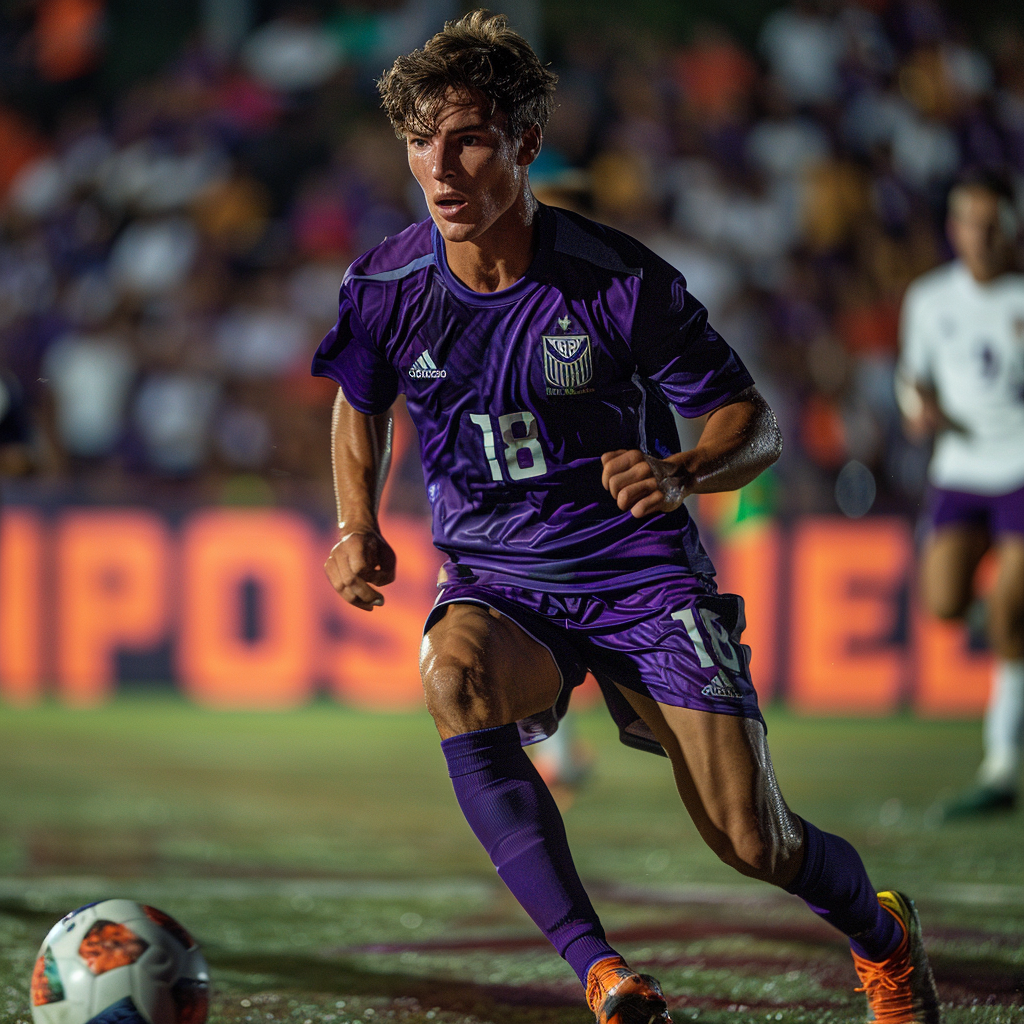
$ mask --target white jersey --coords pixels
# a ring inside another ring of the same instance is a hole
[[[984,494],[1002,494],[1024,486],[1024,274],[1007,273],[986,284],[977,283],[963,264],[956,260],[922,276],[907,291],[902,310],[900,370],[905,380],[934,388],[944,414],[967,431],[946,430],[937,437],[928,477],[938,487]]]

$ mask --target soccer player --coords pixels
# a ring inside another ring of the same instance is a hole
[[[922,558],[923,599],[930,612],[944,618],[964,617],[971,600],[973,574],[984,552],[994,545],[998,562],[995,584],[987,600],[988,633],[996,661],[984,729],[984,757],[975,787],[946,807],[947,818],[1011,809],[1016,803],[1024,713],[1024,276],[1013,269],[1017,225],[1010,188],[993,174],[970,174],[952,189],[949,197],[947,233],[957,259],[924,275],[909,287],[902,311],[902,342],[897,391],[909,433],[918,438],[937,435],[928,474],[931,482],[930,531]]]
[[[712,567],[682,500],[690,493],[741,487],[777,459],[782,444],[774,416],[677,271],[622,232],[535,202],[527,177],[553,104],[554,77],[502,17],[476,10],[394,64],[379,83],[385,109],[406,146],[411,172],[423,191],[431,218],[380,244],[355,262],[342,282],[338,322],[319,347],[312,369],[340,383],[332,434],[340,535],[325,568],[341,597],[365,611],[384,603],[379,587],[395,579],[395,555],[379,532],[377,504],[388,463],[391,405],[402,391],[418,431],[436,544],[447,556],[420,653],[425,691],[460,808],[512,893],[578,975],[599,1024],[669,1024],[666,1001],[655,979],[635,973],[610,945],[575,869],[558,809],[522,746],[552,732],[588,667],[597,679],[625,744],[667,754],[685,807],[713,851],[743,874],[782,886],[847,935],[875,1019],[889,1024],[939,1021],[937,997],[913,904],[895,891],[876,894],[854,848],[791,813],[777,787],[748,665],[741,599],[715,590]],[[697,447],[680,453],[670,405],[687,417],[708,416]]]

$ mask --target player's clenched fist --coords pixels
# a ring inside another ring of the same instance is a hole
[[[691,476],[684,466],[647,455],[638,449],[610,451],[602,455],[602,484],[610,493],[622,511],[629,511],[637,519],[656,512],[668,512],[677,508],[689,492],[686,487]]]
[[[324,566],[326,574],[332,586],[347,602],[360,609],[370,611],[375,606],[383,605],[384,597],[370,585],[384,586],[395,579],[396,559],[394,551],[378,533],[371,531],[353,531],[344,534],[332,549]]]

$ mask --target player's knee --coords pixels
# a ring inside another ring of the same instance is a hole
[[[721,860],[744,875],[774,884],[784,884],[792,874],[791,863],[798,850],[798,843],[788,839],[785,830],[760,828],[756,823],[747,823],[707,838],[712,849]]]
[[[923,596],[925,606],[931,615],[944,620],[954,620],[962,618],[965,614],[971,598],[970,592],[953,587],[941,585],[924,586]]]
[[[436,638],[427,637],[421,649],[420,667],[427,707],[442,733],[455,734],[500,724],[500,708],[495,706],[497,695],[489,682],[484,649],[462,630],[451,629]]]
[[[704,837],[711,849],[721,861],[748,876],[758,876],[767,858],[764,845],[756,834],[748,834],[716,830],[715,832]]]
[[[716,852],[721,859],[745,875],[762,879],[771,871],[772,853],[768,842],[754,830],[746,830],[741,833],[729,835],[726,842]]]
[[[992,647],[996,655],[1001,658],[1014,659],[1021,657],[1024,652],[1024,602],[1019,595],[1003,592],[997,589],[988,598],[989,634]]]
[[[482,700],[484,671],[481,659],[471,651],[459,650],[447,650],[425,659],[421,664],[421,668],[427,708],[435,718],[462,718]]]

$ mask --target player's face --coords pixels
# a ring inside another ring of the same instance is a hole
[[[539,129],[530,129],[521,139],[513,140],[505,132],[505,115],[499,112],[489,117],[482,103],[452,101],[443,107],[436,131],[432,136],[411,135],[406,139],[409,165],[416,180],[423,190],[431,217],[447,242],[477,240],[527,195],[527,168],[540,149]]]
[[[951,202],[948,230],[951,245],[956,253],[977,281],[991,280],[1008,268],[1011,256],[1011,243],[1002,229],[998,197],[984,188],[964,188],[956,191]]]

